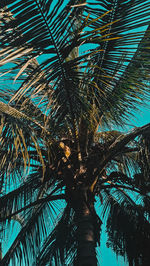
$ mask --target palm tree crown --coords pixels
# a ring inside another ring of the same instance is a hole
[[[128,261],[130,265],[147,265],[150,258],[148,248],[150,241],[149,219],[150,155],[150,124],[134,128],[128,133],[122,128],[130,119],[132,112],[139,108],[150,97],[149,82],[149,48],[150,42],[149,33],[150,1],[128,0],[124,1],[116,0],[97,0],[93,1],[77,0],[60,1],[46,0],[0,0],[0,63],[1,67],[0,106],[0,223],[1,236],[5,237],[6,230],[13,223],[19,222],[20,230],[7,252],[2,256],[1,265],[17,264],[34,265],[98,265],[100,258],[96,257],[96,247],[100,245],[101,225],[105,217],[108,239],[107,243],[116,253],[124,256]],[[122,131],[117,130],[118,126]]]

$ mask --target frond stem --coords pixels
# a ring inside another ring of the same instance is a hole
[[[44,198],[39,199],[29,204],[15,212],[5,217],[0,218],[0,222],[4,221],[11,218],[12,217],[23,211],[25,211],[27,209],[32,207],[43,203],[47,201],[47,202],[49,201],[60,200],[64,199],[65,200],[66,198],[64,194],[60,194],[58,195],[54,195],[52,196],[50,195]]]
[[[121,188],[131,190],[135,192],[140,193],[140,190],[137,190],[137,189],[122,185],[112,184],[108,185],[106,185],[102,186],[102,189],[113,188],[114,187],[115,188],[119,188],[117,189]]]
[[[78,137],[76,132],[75,117],[73,112],[73,108],[71,100],[70,94],[67,88],[66,88],[65,82],[66,80],[62,65],[62,61],[61,56],[58,49],[54,39],[51,31],[49,27],[48,23],[40,6],[40,5],[37,0],[35,0],[40,11],[47,28],[50,35],[51,39],[56,51],[59,61],[59,62],[61,69],[62,75],[64,80],[64,84],[65,86],[64,86],[67,93],[69,105],[73,123],[73,129],[74,139],[76,144],[77,154],[81,153],[80,152],[80,149]],[[79,159],[79,156],[78,157]]]

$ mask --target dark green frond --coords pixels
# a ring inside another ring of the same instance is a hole
[[[123,202],[120,204],[116,200],[111,206],[110,212],[108,218],[107,225],[108,241],[107,243],[109,247],[113,248],[117,255],[122,255],[129,260],[130,265],[148,265],[149,257],[149,253],[148,248],[150,244],[150,236],[149,232],[150,227],[149,223],[146,219],[142,210],[142,207],[138,206],[135,208],[129,204],[125,205]]]
[[[55,222],[54,221],[56,217],[56,212],[55,214],[54,206],[60,206],[52,203],[45,202],[45,203],[40,204],[40,206],[34,207],[32,209],[25,211],[22,215],[24,221],[23,223],[20,231],[16,237],[13,243],[3,258],[1,262],[2,266],[10,263],[11,260],[14,265],[16,265],[16,263],[22,264],[23,260],[24,260],[27,265],[30,265],[30,262],[36,255],[44,238],[45,237],[46,237],[51,227],[51,224]],[[18,261],[17,263],[16,259],[17,257]]]
[[[35,265],[47,265],[51,264],[58,265],[67,265],[72,264],[76,254],[76,244],[77,246],[76,240],[76,232],[77,228],[75,222],[75,214],[73,210],[74,209],[71,209],[69,205],[65,208],[65,209],[63,214],[53,230],[48,237],[43,246],[39,254],[36,259]]]
[[[99,110],[100,122],[104,122],[109,125],[110,120],[114,123],[121,124],[122,119],[126,119],[136,106],[142,103],[143,99],[147,100],[148,84],[144,84],[148,81],[148,62],[149,58],[148,54],[149,40],[149,27],[147,30],[147,26],[149,23],[149,9],[150,5],[148,1],[142,1],[142,5],[139,0],[135,1],[124,1],[122,2],[114,0],[112,1],[96,1],[97,13],[101,13],[101,7],[106,12],[112,10],[100,20],[95,22],[95,29],[99,27],[99,35],[101,38],[105,35],[105,41],[97,49],[101,50],[90,58],[89,70],[97,87],[94,88],[95,92],[95,103]],[[92,8],[88,10],[93,14],[95,10],[92,13]],[[100,39],[96,39],[96,43],[98,43]],[[145,35],[144,34],[145,28],[147,31]],[[92,65],[95,65],[94,70]],[[136,56],[134,54],[136,50]]]
[[[107,159],[105,158],[106,161],[111,158],[118,153],[119,153],[119,151],[132,141],[138,136],[142,135],[142,134],[147,132],[148,133],[150,129],[150,124],[148,124],[142,127],[136,128],[132,131],[129,133],[122,135],[121,135],[117,138],[116,139],[109,147],[109,154],[107,155]]]
[[[138,160],[137,158],[140,168],[140,169],[144,179],[147,183],[147,185],[150,185],[150,175],[149,177],[150,169],[150,140],[149,133],[144,133],[146,134],[143,134],[139,140],[139,146],[140,152],[139,150]]]
[[[6,216],[8,216],[12,213],[15,212],[20,209],[24,206],[24,204],[30,203],[33,199],[34,197],[36,198],[38,191],[41,185],[41,174],[40,172],[38,173],[34,173],[30,175],[30,178],[29,178],[18,188],[6,194],[3,192],[2,196],[0,198],[0,211],[1,215],[0,216],[0,220]]]

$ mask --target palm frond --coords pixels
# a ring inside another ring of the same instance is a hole
[[[100,118],[99,122],[104,122],[108,125],[110,121],[116,124],[120,124],[123,119],[128,117],[132,112],[135,107],[145,99],[146,100],[149,93],[146,83],[148,79],[148,57],[149,37],[149,27],[145,35],[143,34],[149,23],[149,5],[148,1],[142,1],[142,6],[140,1],[125,1],[121,3],[115,0],[110,2],[106,1],[96,1],[97,14],[101,8],[105,11],[113,10],[100,20],[95,22],[95,28],[99,28],[100,36],[106,35],[105,40],[99,47],[100,52],[92,55],[90,59],[89,69],[94,81],[98,86],[94,88],[95,94],[95,103],[99,111]],[[99,39],[96,39],[96,43],[98,43]],[[92,68],[94,64],[96,68]],[[112,40],[109,40],[112,35]]]
[[[68,22],[70,22],[71,14],[68,15],[68,7],[64,8],[64,10],[61,10],[61,16],[56,15],[56,9],[58,13],[63,1],[56,3],[52,10],[49,9],[51,5],[43,3],[39,1],[34,1],[30,2],[28,6],[21,1],[20,2],[12,1],[9,8],[14,15],[13,26],[16,30],[13,36],[13,41],[9,43],[11,47],[18,47],[18,41],[17,37],[22,40],[19,45],[24,46],[24,44],[30,46],[30,40],[32,45],[35,49],[35,42],[37,45],[39,50],[43,47],[44,42],[46,46],[45,49],[46,49],[45,53],[55,54],[54,56],[44,62],[42,65],[46,74],[51,73],[51,75],[48,79],[48,82],[54,81],[56,78],[56,73],[60,80],[65,93],[66,99],[68,99],[68,104],[63,106],[64,109],[67,109],[65,113],[69,112],[72,118],[73,124],[74,138],[76,134],[75,123],[75,117],[74,113],[75,111],[74,104],[71,99],[71,95],[74,91],[72,89],[70,93],[71,86],[68,75],[68,66],[64,62],[64,37],[67,43],[67,53],[69,54],[68,50],[72,51],[73,47],[69,45],[67,39],[70,38],[70,31],[66,25],[71,23],[62,23],[62,15],[64,19],[68,18]],[[23,94],[38,83],[36,82],[42,79],[40,75],[41,71],[38,67],[35,74],[27,78],[25,82],[21,87],[17,93],[13,98],[18,98],[18,95]],[[6,20],[3,27],[5,32],[9,27],[10,21]],[[63,44],[60,45],[60,32],[63,37]],[[5,44],[5,36],[2,40],[3,47]],[[56,94],[56,99],[57,107],[58,109],[58,97]],[[8,56],[13,59],[14,52]],[[37,41],[37,37],[41,40],[38,46]],[[6,2],[1,4],[3,8],[7,4]],[[55,24],[57,25],[57,34],[56,35],[55,29],[56,30]],[[24,9],[24,14],[22,17],[22,9]],[[37,27],[38,23],[40,23],[40,27]],[[30,32],[32,29],[32,39]],[[36,93],[40,90],[36,88]],[[62,35],[65,31],[66,36]],[[42,37],[45,36],[43,41]],[[29,59],[31,60],[32,54]],[[28,10],[30,6],[31,10]],[[34,19],[32,18],[34,13]],[[8,35],[7,37],[7,43],[8,41]],[[16,53],[16,59],[17,57],[17,51]],[[69,63],[70,67],[72,65]],[[73,100],[76,96],[72,98]],[[9,34],[12,36],[12,33]],[[44,8],[48,8],[48,10]],[[5,11],[7,12],[7,8]],[[38,33],[38,29],[40,29]],[[35,57],[35,53],[33,56]],[[19,56],[19,49],[18,54]],[[12,26],[12,20],[11,23]]]
[[[23,223],[20,231],[16,237],[13,243],[10,247],[7,252],[4,256],[1,262],[2,266],[3,265],[9,264],[11,260],[14,265],[16,264],[16,258],[18,259],[18,263],[20,263],[21,264],[24,260],[27,265],[31,264],[28,262],[30,261],[31,262],[35,256],[43,240],[47,235],[51,227],[51,224],[55,222],[54,221],[56,216],[54,208],[54,205],[56,208],[56,205],[51,202],[45,202],[38,205],[40,206],[34,207],[33,205],[33,209],[29,211],[28,210],[23,213],[22,214],[23,219]]]
[[[138,140],[143,134],[147,134],[149,140],[149,124],[135,129],[128,133],[116,132],[108,133],[110,132],[98,133],[98,142],[93,145],[90,155],[90,160],[88,160],[88,164],[87,168],[90,175],[93,175],[93,170],[94,172],[93,180],[102,183],[100,184],[107,182],[108,175],[113,171],[117,172],[118,171],[122,172],[122,175],[129,175],[129,180],[130,180],[129,184],[133,189],[134,185],[138,190],[139,188],[133,180],[133,176],[139,173],[140,169],[140,165],[138,159],[138,155],[140,151],[140,148],[138,144]],[[117,179],[114,181],[117,182]]]
[[[23,1],[11,1],[8,9],[12,12],[14,17],[13,24],[13,29],[17,29],[14,36],[18,36],[22,45],[29,45],[37,51],[37,46],[39,46],[41,53],[51,54],[51,57],[44,61],[41,66],[45,73],[49,84],[56,87],[58,91],[54,91],[52,108],[53,110],[51,117],[56,117],[55,124],[60,125],[60,121],[63,121],[63,125],[68,124],[72,123],[71,129],[76,140],[77,124],[79,124],[78,117],[79,112],[88,117],[89,115],[92,98],[95,98],[93,106],[101,107],[101,111],[100,118],[105,113],[102,119],[109,117],[109,120],[113,118],[116,123],[127,114],[127,107],[131,107],[131,99],[138,102],[140,96],[144,89],[134,89],[129,94],[126,89],[120,94],[120,89],[115,89],[119,79],[117,75],[122,76],[120,68],[126,69],[124,65],[119,67],[121,58],[123,65],[127,59],[130,63],[132,56],[124,58],[122,50],[129,49],[129,45],[139,44],[143,34],[129,33],[127,32],[148,24],[148,15],[146,11],[149,5],[146,0],[140,6],[139,1],[129,1],[121,5],[117,0],[111,3],[99,1],[98,5],[99,9],[93,9],[86,5],[77,5],[71,6],[72,1],[65,7],[61,7],[62,2],[56,2],[52,9],[52,3],[37,1],[31,1],[29,5],[24,4]],[[101,46],[84,55],[73,60],[65,61],[74,49],[75,49],[82,43],[95,43]],[[35,86],[41,72],[38,67],[32,79],[28,77],[23,85],[14,97],[20,96]],[[94,66],[95,61],[99,63],[94,68],[91,66],[92,75],[88,72],[83,75],[83,71],[76,71],[76,67],[82,63],[82,68],[85,68],[84,64],[89,64]],[[89,81],[89,76],[91,85],[88,90],[91,99],[87,99],[87,90],[86,86],[81,86],[81,80]],[[4,33],[9,28],[10,20],[3,25]],[[38,52],[34,53],[25,62],[22,67],[32,58],[36,56]],[[11,46],[18,46],[17,40],[13,39]],[[83,35],[82,32],[85,27],[90,28]],[[44,34],[44,40],[45,48],[42,47],[43,35]],[[75,19],[75,14],[80,14],[79,19]],[[2,9],[7,3],[7,1],[1,4]],[[116,48],[121,50],[116,56]],[[87,16],[90,10],[91,19]],[[100,68],[101,74],[95,70]],[[41,40],[36,41],[36,47],[34,42],[37,38]],[[79,83],[82,88],[77,90]],[[60,104],[60,98],[65,100]],[[41,27],[37,27],[38,23],[41,23]],[[108,62],[110,68],[107,72]],[[104,59],[107,53],[108,59]],[[70,114],[70,120],[66,114]],[[24,10],[24,14],[22,17],[22,10]],[[105,98],[105,105],[102,104]],[[3,43],[3,47],[5,43],[5,37]],[[102,106],[106,107],[102,111]],[[119,4],[119,13],[117,7]],[[31,38],[31,29],[33,33]],[[61,111],[61,116],[58,115]],[[142,20],[142,13],[144,18]]]
[[[109,152],[110,152],[108,156],[107,154],[107,160],[105,157],[104,161],[107,162],[111,159],[109,158],[113,159],[111,158],[118,153],[119,153],[119,151],[123,148],[138,136],[142,135],[144,133],[148,133],[150,128],[150,124],[148,124],[142,127],[138,127],[133,130],[129,133],[122,135],[121,135],[117,138],[115,140],[109,147]]]
[[[142,134],[141,138],[139,139],[139,143],[140,151],[138,157],[138,159],[137,159],[139,163],[141,172],[142,172],[143,176],[143,177],[147,183],[147,184],[149,183],[149,179],[150,165],[149,166],[150,158],[150,142],[149,133],[144,133],[146,134]]]
[[[128,259],[129,263],[133,265],[145,265],[148,263],[149,257],[148,251],[147,246],[148,248],[150,242],[149,227],[149,223],[146,219],[143,212],[142,207],[138,206],[137,205],[135,209],[131,204],[124,205],[126,204],[124,202],[120,203],[112,198],[112,203],[109,214],[107,222],[107,226],[108,240],[107,245],[115,250],[116,254],[121,255]]]
[[[30,174],[28,176],[24,182],[21,182],[20,186],[17,188],[8,193],[7,190],[3,192],[1,197],[0,198],[0,221],[4,221],[25,210],[36,205],[40,204],[45,201],[50,201],[51,199],[51,195],[53,194],[53,189],[54,190],[56,194],[62,187],[60,182],[56,185],[57,181],[53,179],[55,178],[54,177],[49,175],[51,174],[47,171],[46,170],[45,175],[49,176],[49,180],[47,180],[44,182],[41,181],[42,172],[42,168],[38,166],[36,172],[35,170]],[[45,186],[52,190],[51,193],[45,198],[40,198],[39,200],[39,194],[41,190],[41,189],[45,191],[46,190],[42,188],[45,187]],[[53,200],[55,199],[52,196]]]
[[[56,265],[60,265],[73,263],[74,258],[75,260],[76,250],[76,232],[77,226],[76,228],[74,217],[75,219],[74,212],[70,207],[71,206],[67,205],[62,216],[51,233],[50,234],[44,244],[39,254],[36,259],[35,265],[48,265],[49,263],[53,263]]]
[[[2,114],[1,119],[1,138],[0,142],[1,150],[0,152],[1,162],[0,166],[1,170],[1,175],[5,176],[6,178],[11,175],[15,179],[15,173],[17,173],[23,177],[20,171],[24,170],[24,176],[27,171],[30,165],[32,154],[30,151],[30,147],[33,146],[32,150],[37,152],[37,157],[36,161],[39,161],[43,166],[43,175],[44,173],[44,166],[45,166],[43,158],[39,144],[39,139],[37,143],[36,136],[34,133],[35,131],[32,125],[29,125],[29,121],[27,116],[21,112],[1,102],[0,106]],[[22,157],[23,161],[20,161]],[[24,124],[24,120],[26,121]],[[37,132],[38,135],[38,129]]]
[[[34,173],[30,175],[30,179],[26,180],[20,187],[6,194],[3,191],[3,196],[0,197],[1,201],[0,208],[1,216],[0,220],[4,215],[4,217],[10,214],[14,211],[16,211],[24,206],[25,201],[26,202],[29,203],[32,199],[33,195],[35,197],[37,193],[37,189],[40,187],[41,183],[41,173],[40,175]]]
[[[27,115],[13,107],[12,107],[9,105],[2,102],[0,102],[0,112],[5,115],[10,116],[13,118],[21,120],[21,119],[25,119],[28,123],[30,121],[35,124],[40,128],[45,131],[46,129],[42,126],[36,121],[29,117]]]

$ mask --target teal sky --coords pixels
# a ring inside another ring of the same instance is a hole
[[[102,233],[101,240],[101,247],[99,253],[98,251],[98,256],[100,256],[100,260],[101,262],[100,266],[128,266],[128,263],[125,263],[122,257],[119,256],[117,260],[115,253],[114,255],[114,253],[111,249],[106,247],[106,235],[104,227],[103,229],[104,229]],[[150,106],[147,101],[147,105],[141,107],[140,111],[135,113],[134,115],[129,122],[129,126],[126,128],[130,129],[136,126],[141,126],[147,123],[150,123]],[[9,246],[15,237],[18,230],[18,225],[13,228],[14,229],[10,228],[8,235],[8,236],[3,246],[4,250],[4,252],[6,252],[9,242]],[[65,0],[64,3],[64,4],[69,1]],[[27,265],[23,265],[21,266],[25,266]]]

